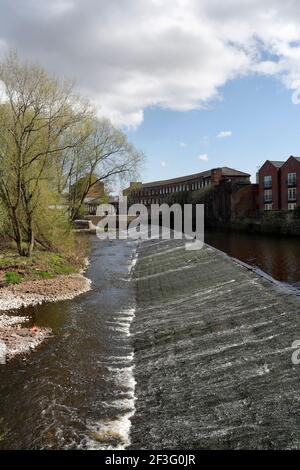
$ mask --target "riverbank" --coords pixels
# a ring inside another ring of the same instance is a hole
[[[61,254],[45,251],[36,251],[31,258],[22,257],[6,247],[2,247],[0,254],[0,345],[2,341],[2,350],[7,349],[2,354],[6,359],[10,359],[18,354],[28,353],[34,349],[40,344],[51,334],[51,330],[42,328],[27,328],[26,324],[29,319],[11,314],[7,315],[6,312],[50,302],[56,302],[71,299],[90,290],[90,281],[83,274],[88,264],[87,256],[87,244],[77,240],[75,254]]]
[[[90,292],[65,302],[45,303],[13,314],[27,316],[31,319],[27,327],[50,328],[54,334],[34,353],[17,359],[10,361],[7,367],[0,365],[0,434],[4,436],[0,444],[0,449],[53,449],[109,449],[114,446],[121,450],[128,444],[130,427],[130,417],[134,410],[135,397],[134,364],[134,354],[131,342],[130,329],[134,317],[135,301],[135,291],[130,272],[133,264],[136,242],[127,240],[100,240],[94,236],[88,237],[90,245],[90,263],[85,275],[92,280],[92,288]]]
[[[206,228],[213,230],[215,229],[220,230],[226,230],[229,232],[237,232],[251,234],[259,234],[273,236],[277,236],[300,237],[300,220],[298,215],[298,211],[295,215],[292,211],[288,212],[274,211],[267,211],[260,214],[255,218],[242,217],[229,221],[206,220]]]
[[[8,316],[3,312],[19,309],[23,307],[33,306],[48,302],[56,302],[71,299],[81,294],[90,290],[91,281],[79,273],[68,275],[61,275],[51,279],[44,279],[32,281],[26,281],[19,284],[8,286],[0,289],[0,342],[4,343],[6,347],[6,359],[10,359],[19,354],[29,353],[42,343],[45,339],[51,335],[51,330],[46,328],[27,328],[23,326],[29,319],[25,317],[17,316]]]

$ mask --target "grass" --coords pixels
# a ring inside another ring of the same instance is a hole
[[[78,272],[82,269],[84,260],[88,252],[88,246],[84,240],[79,239],[72,253],[54,253],[49,251],[35,250],[31,258],[20,256],[9,247],[0,247],[0,287],[4,285],[17,284],[25,280],[50,279],[58,275],[65,275]]]
[[[7,272],[5,273],[5,277],[7,284],[18,284],[22,282],[23,278],[24,277],[17,272],[11,271],[13,272]]]
[[[37,274],[43,279],[49,279],[53,278],[53,274],[47,271],[37,271]]]

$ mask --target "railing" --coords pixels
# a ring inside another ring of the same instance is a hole
[[[272,188],[272,182],[265,182],[264,185],[264,189],[268,189]]]

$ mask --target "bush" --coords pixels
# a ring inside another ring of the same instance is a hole
[[[5,274],[5,278],[7,283],[10,284],[18,284],[23,281],[23,276],[16,272],[8,272],[6,273]]]
[[[293,218],[296,219],[300,219],[300,207],[296,207],[296,208],[293,212]]]

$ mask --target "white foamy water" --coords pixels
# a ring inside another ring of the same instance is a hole
[[[123,390],[127,398],[116,399],[109,401],[102,402],[101,405],[107,409],[118,410],[119,414],[112,419],[104,419],[98,422],[88,424],[89,433],[89,437],[86,442],[87,448],[91,450],[123,450],[130,445],[130,438],[131,418],[135,412],[135,390],[136,382],[134,376],[134,365],[132,364],[134,357],[133,350],[131,353],[123,356],[112,356],[104,362],[105,367],[108,372],[108,376],[104,379],[114,382],[116,388]],[[113,317],[112,320],[106,322],[107,328],[127,338],[130,337],[130,327],[135,315],[135,308],[130,308],[120,312],[118,316]]]

